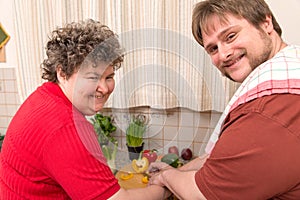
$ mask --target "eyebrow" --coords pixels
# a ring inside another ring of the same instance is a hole
[[[228,32],[233,29],[238,27],[240,25],[234,25],[232,26],[231,26],[227,28],[220,32],[217,36],[218,40],[220,38]],[[210,43],[209,45],[208,43],[208,45],[204,47],[205,51],[209,51],[207,50],[212,46],[214,45]]]
[[[113,72],[108,75],[109,76],[115,75],[115,72]]]
[[[100,74],[96,72],[86,72],[88,73],[83,74],[87,76],[90,75],[94,75],[100,77],[104,76],[102,75],[104,74]],[[114,76],[115,74],[115,72],[113,72],[109,74],[105,77],[107,77]]]
[[[83,74],[86,75],[95,75],[99,76],[101,75],[95,72],[87,72]]]

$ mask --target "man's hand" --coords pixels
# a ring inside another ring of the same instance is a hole
[[[171,166],[166,163],[162,162],[155,162],[151,163],[148,169],[148,171],[151,176],[164,170],[172,168]]]

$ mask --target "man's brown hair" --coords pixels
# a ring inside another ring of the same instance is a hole
[[[281,36],[282,32],[281,28],[276,20],[269,7],[264,0],[205,0],[196,4],[193,11],[192,20],[192,31],[193,35],[198,43],[203,47],[203,40],[202,33],[208,31],[209,22],[209,18],[214,15],[219,17],[221,21],[226,21],[226,15],[229,14],[243,18],[253,25],[258,28],[265,20],[267,16],[271,16],[273,25],[276,32]]]

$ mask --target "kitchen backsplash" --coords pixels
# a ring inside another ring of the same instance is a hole
[[[145,139],[145,148],[156,149],[162,154],[167,152],[169,147],[174,145],[178,147],[180,152],[184,148],[188,147],[193,150],[194,154],[198,155],[202,154],[209,138],[220,116],[220,113],[210,112],[197,112],[187,109],[181,108],[177,108],[166,110],[157,110],[146,107],[134,108],[126,110],[116,109],[107,109],[103,110],[102,114],[112,116],[118,130],[114,134],[117,138],[119,142],[119,148],[125,151],[127,150],[126,143],[126,129],[131,115],[137,115],[141,114],[146,116],[148,123]]]
[[[136,115],[140,114],[145,115],[148,122],[145,143],[145,148],[156,149],[161,153],[166,153],[169,147],[174,145],[178,147],[180,152],[183,148],[187,147],[191,148],[196,155],[202,153],[209,137],[219,118],[220,113],[206,112],[197,112],[187,109],[181,108],[177,108],[166,110],[158,110],[145,107],[135,108],[126,110],[116,109],[109,109],[107,108],[103,110],[103,114],[108,115],[112,115],[117,128],[115,135],[119,142],[119,148],[125,151],[127,150],[125,136],[126,129],[131,115]],[[15,68],[0,68],[0,133],[1,135],[5,134],[9,123],[20,105],[15,72]]]
[[[15,71],[15,68],[11,67],[7,67],[9,68],[0,68],[0,135],[1,135],[5,134],[9,123],[17,110],[20,104],[20,103],[17,86]]]

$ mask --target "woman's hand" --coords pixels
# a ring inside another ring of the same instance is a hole
[[[157,172],[154,174],[152,174],[149,180],[148,185],[156,185],[164,187],[165,186],[163,182],[162,172]]]
[[[162,183],[162,178],[161,174],[164,170],[172,168],[169,165],[163,162],[154,162],[152,163],[151,163],[148,169],[148,171],[150,176],[149,183],[147,184],[151,185],[155,185],[164,186],[163,181]]]

